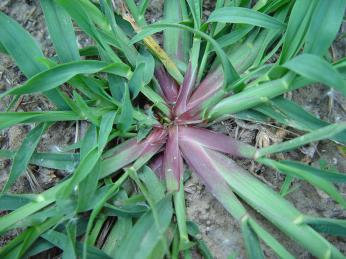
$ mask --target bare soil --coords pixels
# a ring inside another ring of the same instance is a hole
[[[185,187],[188,218],[199,225],[203,238],[216,258],[226,258],[231,255],[237,258],[245,258],[242,236],[238,224],[212,195],[206,189],[194,174],[186,184]],[[292,99],[320,118],[331,122],[346,121],[346,100],[342,97],[319,84],[292,92]],[[47,56],[54,56],[54,50],[45,26],[43,16],[37,0],[0,0],[0,10],[8,14],[24,26],[38,41]],[[293,191],[286,196],[298,209],[307,214],[330,217],[346,218],[346,213],[328,197],[310,185],[302,181],[295,180],[293,184]],[[283,141],[282,136],[293,137],[289,134],[281,134],[286,130],[269,125],[259,126],[251,123],[228,120],[213,126],[214,129],[251,144],[260,144],[265,145],[278,141]],[[345,155],[338,151],[336,144],[329,141],[321,141],[296,151],[284,154],[285,158],[292,158],[310,163],[317,167],[322,159],[331,167],[335,167],[341,172],[346,172],[346,164]],[[63,176],[63,172],[37,167],[30,167],[28,171],[15,185],[11,190],[16,193],[31,192],[37,192],[48,188],[53,185]],[[58,123],[49,129],[43,138],[39,146],[40,151],[54,151],[74,142],[77,127],[82,127],[73,123]],[[0,92],[20,84],[25,78],[10,59],[4,55],[0,54]],[[248,161],[238,161],[240,165],[248,170],[275,190],[279,190],[284,178],[281,174]],[[0,132],[0,148],[16,150],[32,125],[19,125]],[[258,220],[286,246],[297,258],[313,258],[296,244],[281,234],[260,216],[257,216]],[[52,109],[52,107],[44,97],[36,95],[25,97],[17,108],[18,111],[35,111]],[[163,0],[153,0],[147,16],[151,23],[156,21],[162,16]],[[346,55],[346,40],[337,40],[333,45],[333,57],[337,59]],[[10,161],[0,160],[0,189],[7,177],[10,166]],[[344,253],[346,253],[346,238],[328,238]],[[212,9],[215,1],[205,1],[204,15],[208,15]],[[0,238],[0,247],[18,233],[14,231],[8,235]],[[4,112],[10,100],[0,101],[0,110]],[[266,258],[275,258],[274,254],[264,245]],[[80,35],[79,39],[81,45],[88,43],[88,39]],[[346,195],[346,186],[339,187],[342,194]],[[197,252],[193,257],[200,258]],[[345,31],[346,25],[341,29]]]

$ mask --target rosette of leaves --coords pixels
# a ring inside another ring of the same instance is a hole
[[[260,1],[238,0],[218,0],[209,17],[202,17],[202,0],[164,0],[164,18],[157,23],[147,24],[145,16],[149,1],[70,0],[40,0],[56,55],[50,58],[45,57],[36,41],[16,22],[4,13],[0,14],[0,50],[11,56],[28,80],[2,93],[0,98],[12,98],[7,112],[0,112],[0,128],[5,129],[17,124],[34,125],[18,150],[0,150],[0,156],[13,160],[7,182],[3,187],[0,202],[1,210],[9,212],[0,218],[0,230],[2,234],[14,229],[21,229],[20,234],[0,249],[1,258],[24,258],[57,247],[64,258],[147,258],[178,257],[181,252],[186,258],[191,257],[191,249],[197,247],[206,259],[213,257],[198,236],[196,225],[186,220],[184,194],[184,171],[189,169],[200,178],[207,188],[240,224],[248,258],[264,258],[263,245],[269,246],[280,258],[295,258],[292,254],[250,214],[244,204],[250,206],[283,233],[317,258],[344,258],[344,256],[324,235],[346,236],[346,222],[342,219],[316,217],[302,213],[279,194],[238,165],[233,158],[249,159],[275,169],[286,176],[285,188],[296,178],[304,180],[327,194],[341,207],[346,207],[345,199],[334,184],[346,182],[346,177],[343,173],[326,171],[297,161],[275,159],[271,154],[288,151],[321,139],[329,139],[342,145],[346,143],[346,122],[331,124],[313,116],[296,103],[284,98],[284,94],[317,82],[346,95],[345,59],[334,60],[328,52],[342,22],[346,4],[344,0],[289,1],[285,0]],[[296,138],[259,149],[207,128],[214,123],[231,117],[261,123],[270,122],[289,127],[301,134]],[[50,126],[61,121],[83,121],[87,121],[89,126],[85,135],[77,142],[58,153],[40,153],[35,151],[40,139]],[[10,194],[9,189],[29,164],[67,171],[68,175],[53,187],[38,194]],[[11,108],[21,96],[28,94],[43,94],[56,106],[52,111],[12,112]],[[93,39],[93,44],[83,48],[78,48],[75,32],[77,27]],[[163,44],[159,44],[151,34],[163,31]]]

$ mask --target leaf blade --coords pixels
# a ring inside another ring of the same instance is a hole
[[[302,54],[285,63],[283,66],[308,79],[315,81],[320,82],[334,88],[339,91],[346,96],[346,83],[343,79],[339,72],[331,65],[326,61],[320,57],[310,54]]]
[[[31,158],[42,135],[48,127],[48,123],[42,123],[37,126],[32,130],[28,133],[19,149],[16,153],[14,157],[13,162],[9,176],[8,180],[3,188],[2,193],[7,192],[8,190],[18,177],[25,171],[28,164]]]
[[[270,16],[265,14],[248,8],[236,7],[224,7],[216,10],[212,12],[208,19],[208,23],[212,22],[233,23],[249,24],[252,25],[266,28],[271,29],[282,29],[286,26],[283,23],[276,19]]]
[[[51,37],[55,48],[59,58],[63,62],[76,61],[80,59],[79,52],[77,44],[77,40],[74,32],[72,23],[70,18],[65,10],[53,0],[41,0],[40,2],[45,16],[45,20]]]

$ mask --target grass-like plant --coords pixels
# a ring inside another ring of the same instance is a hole
[[[295,258],[292,254],[250,214],[242,204],[246,203],[290,238],[317,258],[344,258],[344,256],[324,235],[346,236],[346,221],[342,219],[320,218],[301,213],[282,196],[235,163],[232,158],[251,159],[286,175],[284,186],[286,190],[294,178],[303,179],[330,196],[341,207],[346,208],[346,201],[333,183],[346,183],[346,175],[317,168],[295,161],[277,159],[271,154],[288,151],[321,139],[328,139],[346,145],[346,122],[330,124],[315,117],[294,102],[283,97],[286,93],[316,82],[346,95],[345,71],[346,59],[334,61],[328,51],[342,23],[346,4],[344,0],[291,1],[287,0],[217,0],[215,10],[206,18],[202,17],[202,0],[165,0],[163,21],[148,25],[144,19],[149,0],[136,1],[40,0],[46,22],[56,53],[52,58],[45,57],[35,41],[17,22],[0,12],[0,50],[12,57],[28,80],[21,85],[1,93],[0,98],[12,96],[8,111],[0,113],[0,130],[22,123],[34,125],[18,150],[0,150],[0,157],[13,160],[10,172],[0,198],[0,209],[7,212],[0,219],[0,234],[19,228],[21,233],[0,250],[0,258],[25,258],[56,247],[60,248],[63,258],[178,258],[180,254],[187,258],[191,258],[191,249],[197,249],[207,258],[213,257],[198,236],[198,227],[186,219],[184,193],[184,173],[188,168],[199,177],[208,189],[240,224],[248,258],[264,258],[263,244],[268,245],[280,258]],[[289,127],[301,135],[288,141],[261,148],[257,148],[208,129],[211,124],[231,117],[261,123],[269,122]],[[58,153],[40,153],[35,151],[41,137],[51,125],[60,121],[82,121],[88,121],[88,130],[80,140]],[[38,194],[10,194],[9,189],[29,164],[67,171],[68,176],[52,188]],[[43,94],[56,106],[55,110],[36,112],[11,112],[19,97],[26,94]],[[78,49],[73,22],[93,40],[94,45]],[[163,31],[163,47],[150,35]]]

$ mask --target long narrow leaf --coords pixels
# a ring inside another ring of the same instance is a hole
[[[88,61],[80,61],[72,62],[56,66],[46,71],[40,73],[28,80],[24,85],[10,89],[10,90],[0,95],[0,99],[9,94],[25,94],[46,91],[53,89],[66,82],[75,76],[79,74],[85,73],[89,73],[106,72],[126,77],[128,76],[130,72],[128,67],[120,63],[116,64],[108,64],[104,62],[98,61]]]
[[[110,134],[113,127],[114,119],[115,121],[115,115],[117,115],[113,112],[107,112],[102,118],[100,126],[99,137],[98,146],[99,152],[102,152],[106,145],[108,141],[108,138]]]
[[[25,138],[22,144],[16,153],[14,157],[13,162],[8,179],[2,191],[3,192],[7,192],[8,190],[20,175],[24,173],[29,162],[36,148],[36,147],[40,140],[42,135],[48,127],[48,124],[42,123],[37,126],[32,130],[28,134]]]
[[[172,214],[172,207],[171,203],[169,199],[165,199],[156,204],[157,216],[158,214],[159,218],[160,229],[158,229],[153,215],[152,211],[147,212],[146,214],[142,216],[125,238],[121,243],[113,258],[151,258],[150,256],[153,250],[160,241],[161,241],[162,235],[167,229],[171,220]],[[134,246],[137,249],[133,249]]]
[[[157,23],[146,27],[142,29],[142,31],[137,34],[131,41],[133,43],[139,41],[147,36],[157,32],[159,32],[167,28],[177,28],[185,30],[194,33],[198,36],[210,42],[221,61],[221,62],[225,77],[223,84],[226,86],[237,80],[239,76],[227,57],[227,56],[215,40],[205,33],[200,31],[181,24],[169,23]]]
[[[257,11],[251,9],[239,7],[225,7],[214,10],[209,17],[208,22],[212,22],[235,23],[241,23],[273,29],[282,29],[286,26],[283,23],[273,17]]]
[[[248,158],[253,158],[255,154],[256,150],[255,148],[247,144],[243,143],[223,134],[214,132],[209,130],[191,127],[181,127],[179,136],[181,140],[185,141],[190,140],[188,141],[193,141],[207,148],[215,150],[232,155],[232,156]]]
[[[165,176],[168,191],[171,192],[179,190],[180,180],[183,174],[183,161],[180,153],[179,146],[179,127],[176,126],[169,129],[168,139],[166,145],[163,162],[163,168]]]
[[[307,216],[303,216],[302,223],[304,223],[308,224],[316,230],[316,231],[336,236],[346,236],[346,221],[342,219],[336,219],[320,218]]]
[[[257,157],[265,156],[265,155],[284,151],[291,150],[291,149],[299,147],[311,142],[316,141],[327,138],[330,138],[335,135],[346,130],[346,123],[339,123],[337,124],[333,124],[316,130],[299,137],[295,138],[291,140],[280,143],[263,148],[258,151]]]
[[[279,195],[260,182],[238,166],[229,158],[218,152],[201,147],[190,141],[181,142],[182,146],[182,151],[189,164],[205,181],[207,185],[214,184],[217,176],[224,180],[234,192],[238,194],[240,197],[264,216],[285,233],[298,242],[316,256],[324,256],[329,253],[337,258],[343,258],[342,254],[331,244],[307,225],[303,224],[298,225],[294,222],[297,218],[301,217],[301,213]],[[216,188],[222,188],[221,184]]]
[[[70,18],[64,9],[57,4],[54,0],[41,0],[40,2],[45,16],[45,20],[56,51],[60,60],[63,62],[75,61],[80,59],[77,43],[77,40],[74,32],[72,23]]]
[[[307,33],[306,46],[304,49],[305,52],[322,56],[325,54],[335,38],[338,32],[343,19],[344,14],[346,5],[346,2],[342,0],[328,1],[319,0],[317,5],[314,11],[309,29]]]
[[[0,112],[0,129],[4,129],[16,124],[24,123],[43,122],[67,121],[71,121],[76,120],[83,119],[78,115],[73,112],[67,111],[51,111],[47,112]]]
[[[334,89],[339,90],[342,94],[346,96],[346,83],[343,79],[341,75],[326,61],[320,57],[310,54],[303,54],[294,58],[283,65],[285,67],[308,79],[312,80],[316,82],[320,82],[334,88]]]
[[[329,123],[319,119],[308,112],[300,106],[294,102],[280,97],[274,99],[268,104],[262,105],[254,108],[255,110],[264,114],[269,117],[270,117],[283,124],[300,130],[307,131],[313,131],[322,127],[330,125]],[[346,132],[341,132],[336,135],[331,137],[332,140],[345,144],[346,144]]]
[[[248,256],[248,258],[264,258],[264,255],[260,245],[260,243],[257,235],[251,228],[248,221],[248,217],[244,217],[241,222],[241,227],[244,240],[245,244],[246,251]]]
[[[298,164],[288,162],[284,163],[277,162],[273,160],[263,158],[258,161],[262,163],[278,170],[286,174],[303,179],[322,190],[339,203],[344,207],[346,207],[346,201],[339,192],[336,187],[327,180],[325,179],[329,176],[324,177],[315,173],[307,167],[304,167]]]
[[[6,52],[13,58],[17,65],[24,74],[29,78],[45,70],[46,68],[43,64],[39,62],[39,59],[44,58],[44,56],[36,40],[15,21],[8,16],[1,12],[0,13],[0,22],[2,26],[0,26],[0,41],[1,45],[5,48]],[[63,109],[67,108],[67,106],[59,94],[57,90],[53,90],[45,93],[50,100],[55,103],[58,107]]]
[[[286,32],[284,36],[284,41],[279,61],[281,64],[286,62],[292,58],[299,50],[303,44],[305,37],[307,31],[309,26],[312,12],[317,1],[295,1],[290,16]]]
[[[113,149],[111,149],[104,154],[102,158],[103,159],[101,167],[102,169],[102,178],[110,174],[115,172],[125,166],[129,164],[142,156],[145,156],[141,159],[146,159],[146,155],[151,156],[155,154],[160,148],[163,144],[167,135],[168,134],[160,129],[155,129],[144,141],[139,141],[135,138],[129,140],[125,142]]]

